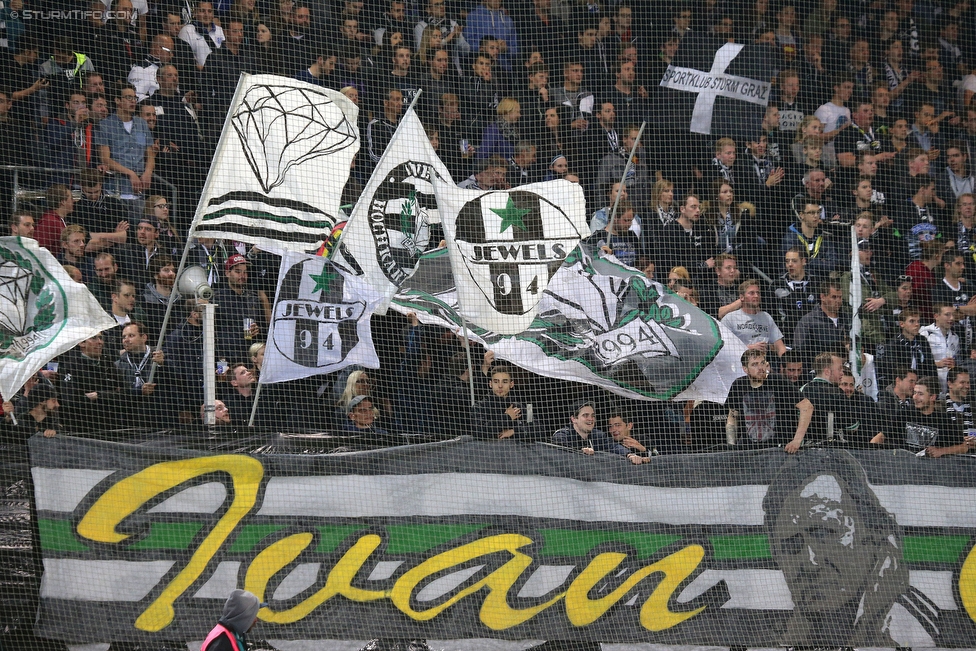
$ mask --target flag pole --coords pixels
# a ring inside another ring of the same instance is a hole
[[[861,280],[861,268],[859,258],[858,240],[855,228],[852,224],[851,229],[851,242],[852,248],[851,263],[851,280],[848,299],[851,307],[852,317],[850,335],[851,341],[849,357],[851,371],[857,385],[861,384],[861,347],[860,343],[861,335],[861,310],[863,303]]]
[[[619,183],[620,187],[623,187],[627,176],[631,168],[633,158],[639,145],[646,126],[645,120],[640,127],[638,135],[626,161],[625,168]],[[608,219],[607,226],[608,234],[613,225],[616,213],[620,200],[620,193],[619,190],[616,196]]]
[[[200,218],[209,189],[212,184],[214,164],[212,163],[207,179],[203,187],[193,219],[187,233],[184,248],[176,275],[176,284],[169,298],[156,345],[156,349],[161,351],[175,301],[179,280],[186,266],[191,246],[193,233],[200,222]],[[231,121],[233,110],[228,110],[222,130],[220,139],[212,161],[217,161],[221,159],[227,140],[223,136],[227,131]],[[238,105],[242,95],[244,86],[243,81],[251,75],[242,72],[231,105],[231,109]],[[150,370],[148,383],[152,383],[158,365],[153,361]]]
[[[254,401],[253,401],[248,423],[247,427],[253,427],[259,400],[261,394],[261,390],[263,385],[261,381],[260,375],[259,374],[258,383],[255,392]]]
[[[458,312],[461,317],[464,336],[464,345],[468,366],[469,384],[471,404],[474,407],[476,402],[475,397],[474,376],[474,372],[469,339],[469,333],[466,318]]]

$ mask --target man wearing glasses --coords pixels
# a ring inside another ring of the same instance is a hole
[[[797,222],[790,226],[783,238],[781,247],[783,254],[796,247],[806,250],[807,254],[807,272],[818,277],[826,277],[837,267],[837,253],[822,225],[821,212],[821,205],[808,201],[802,201],[797,207]]]
[[[117,192],[121,198],[129,203],[130,213],[135,218],[142,213],[141,195],[151,185],[155,162],[152,133],[145,121],[134,115],[137,101],[137,92],[130,84],[120,85],[115,98],[116,113],[101,121],[96,137],[102,169],[115,175],[105,183],[107,192]]]
[[[128,81],[136,89],[138,100],[141,101],[153,95],[160,88],[157,79],[157,74],[160,68],[171,63],[174,51],[174,44],[173,39],[165,34],[158,34],[153,39],[148,53],[143,62],[133,65],[128,75]]]

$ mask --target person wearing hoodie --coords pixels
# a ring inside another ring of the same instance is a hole
[[[511,62],[519,53],[515,23],[502,7],[502,0],[485,0],[468,13],[463,33],[463,37],[476,53],[479,49],[474,44],[480,44],[483,37],[492,36],[499,42],[500,50],[499,62],[506,71],[511,70]]]
[[[257,621],[257,611],[263,606],[255,595],[245,590],[235,589],[231,593],[224,605],[221,617],[203,643],[200,651],[245,651],[247,647],[246,633],[252,628]]]

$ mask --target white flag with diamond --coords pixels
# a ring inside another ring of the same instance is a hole
[[[589,235],[583,192],[579,185],[563,180],[525,185],[512,190],[485,191],[465,190],[435,178],[434,186],[457,286],[461,313],[475,325],[502,334],[518,334],[530,326],[550,280],[583,238]]]
[[[194,227],[195,236],[229,239],[256,244],[266,250],[314,251],[328,238],[338,221],[341,194],[349,174],[351,162],[359,149],[358,107],[337,91],[278,76],[243,74],[200,201]]]
[[[51,360],[86,339],[118,323],[101,308],[97,300],[85,286],[70,279],[54,256],[32,239],[3,236],[0,240],[0,392],[5,400],[11,400],[29,378]]]

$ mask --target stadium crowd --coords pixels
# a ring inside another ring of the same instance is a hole
[[[616,452],[639,464],[650,455],[722,445],[780,445],[794,453],[804,441],[903,446],[932,456],[969,451],[974,443],[968,393],[976,368],[976,300],[965,281],[976,263],[974,8],[968,0],[863,3],[832,0],[640,2],[585,0],[375,0],[225,0],[188,2],[3,0],[0,7],[0,165],[52,167],[52,172],[0,170],[0,190],[12,235],[33,237],[94,294],[120,325],[84,342],[36,376],[4,410],[28,430],[92,432],[142,424],[161,428],[199,422],[202,399],[202,307],[182,297],[161,350],[154,347],[185,244],[216,288],[220,423],[237,428],[247,423],[261,369],[277,274],[276,257],[240,242],[185,237],[241,72],[272,73],[339,90],[360,107],[361,148],[342,196],[353,204],[413,99],[433,147],[461,187],[496,190],[560,177],[581,184],[593,232],[584,245],[645,272],[731,328],[749,347],[727,405],[626,402],[598,389],[536,376],[495,362],[492,353],[479,350],[474,382],[457,336],[394,314],[373,320],[382,369],[349,371],[263,387],[255,422],[265,427],[325,429],[384,440],[469,433],[489,438],[539,438],[582,449]],[[659,80],[685,50],[718,42],[756,45],[772,72],[773,93],[760,126],[746,139],[692,134]],[[851,316],[846,300],[855,238],[864,298],[862,347],[875,387],[856,387],[845,369]]]

